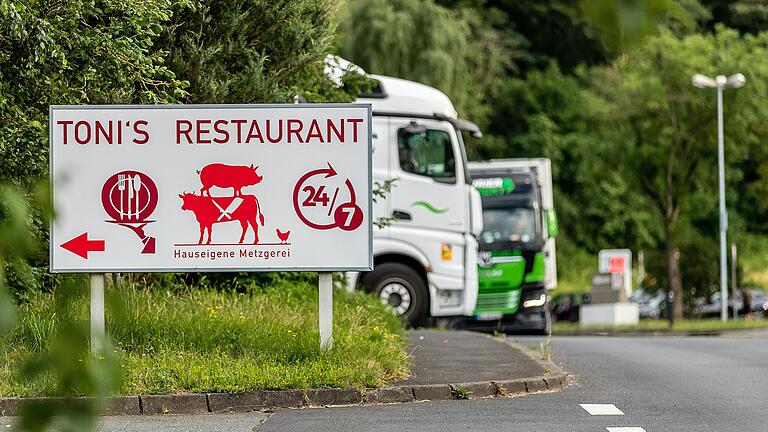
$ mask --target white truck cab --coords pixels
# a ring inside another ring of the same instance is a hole
[[[447,317],[471,315],[475,307],[478,285],[476,236],[482,231],[482,206],[478,192],[472,187],[461,130],[480,138],[481,134],[476,124],[458,118],[456,110],[448,97],[437,89],[414,82],[390,77],[370,75],[379,82],[373,92],[359,96],[356,102],[373,104],[373,176],[375,184],[395,179],[392,189],[385,197],[377,198],[374,205],[374,218],[392,218],[391,224],[374,232],[374,270],[366,273],[348,273],[350,289],[359,288],[373,293],[414,326],[421,324],[429,317]]]

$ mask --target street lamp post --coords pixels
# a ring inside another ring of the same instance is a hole
[[[692,76],[692,84],[697,87],[702,88],[713,88],[717,90],[717,120],[718,154],[719,191],[720,249],[720,272],[721,304],[721,321],[727,321],[728,307],[727,274],[727,261],[726,236],[728,221],[725,198],[725,178],[724,155],[723,116],[723,110],[722,93],[725,88],[738,88],[744,85],[746,80],[743,74],[738,73],[729,77],[722,75],[718,75],[715,79],[699,74]]]

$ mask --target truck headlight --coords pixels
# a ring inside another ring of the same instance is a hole
[[[543,306],[545,304],[546,300],[546,295],[544,294],[540,294],[539,298],[534,298],[526,300],[523,303],[523,307],[526,308]]]

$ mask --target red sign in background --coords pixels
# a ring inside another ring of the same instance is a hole
[[[623,273],[625,270],[625,257],[609,257],[609,273]]]

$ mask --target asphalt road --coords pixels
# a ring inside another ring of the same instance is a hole
[[[106,418],[102,426],[103,431],[151,430],[160,431],[252,431],[258,425],[258,432],[297,431],[554,431],[666,432],[675,431],[768,431],[768,336],[753,337],[556,337],[553,343],[554,358],[574,375],[575,383],[561,392],[520,397],[464,401],[448,401],[370,406],[276,411],[264,421],[264,414],[129,418],[125,417]],[[613,404],[623,415],[591,415],[579,404]],[[540,338],[515,338],[525,344],[536,345]]]
[[[280,411],[274,414],[259,428],[259,432],[292,431],[503,431],[604,431],[611,430],[621,432],[720,431],[749,431],[768,430],[768,338],[726,337],[658,337],[557,337],[553,342],[554,358],[575,376],[576,384],[558,393],[533,395],[524,397],[360,407]],[[579,404],[614,404],[624,415],[598,416],[589,414]],[[523,344],[537,344],[538,338],[518,338]]]

